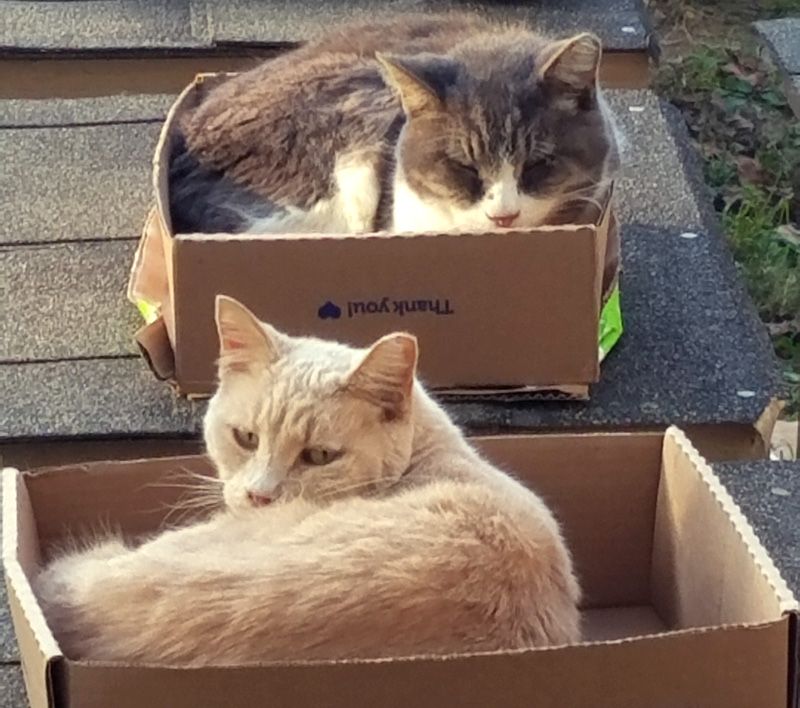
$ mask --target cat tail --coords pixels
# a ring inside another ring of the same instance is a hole
[[[190,149],[183,134],[178,131],[173,137],[169,161],[169,205],[174,233],[244,233],[250,230],[252,225],[274,214],[276,207],[233,181],[222,172],[206,166]]]

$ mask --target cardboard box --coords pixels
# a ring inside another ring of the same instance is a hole
[[[153,371],[185,394],[204,397],[214,391],[217,342],[213,320],[214,298],[219,292],[239,299],[263,320],[292,335],[312,335],[362,346],[395,329],[414,332],[426,354],[420,373],[430,389],[472,395],[539,391],[586,399],[589,385],[598,379],[600,360],[622,333],[617,282],[619,243],[610,190],[594,224],[545,227],[531,230],[460,234],[279,235],[173,234],[168,205],[168,157],[179,118],[229,75],[201,75],[179,97],[165,122],[154,160],[155,207],[149,217],[133,265],[128,294],[149,320],[136,338]]]
[[[680,431],[672,427],[664,436],[651,433],[608,433],[476,438],[486,455],[540,492],[560,517],[585,593],[585,643],[570,647],[404,660],[329,662],[195,669],[76,661],[62,655],[33,596],[29,577],[67,532],[81,534],[99,522],[115,524],[133,537],[156,530],[181,490],[151,483],[184,469],[208,471],[210,463],[202,457],[98,463],[21,473],[11,469],[4,472],[4,562],[12,615],[19,643],[27,688],[33,708],[68,705],[72,708],[131,708],[145,706],[242,708],[257,705],[327,708],[392,707],[439,708],[443,706],[530,708],[724,706],[728,708],[785,708],[793,706],[797,647],[793,640],[799,607],[745,519],[712,472]]]

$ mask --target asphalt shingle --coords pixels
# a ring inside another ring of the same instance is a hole
[[[0,129],[0,153],[3,157],[3,168],[0,174],[0,244],[92,239],[135,238],[140,234],[152,198],[151,160],[160,129],[160,123],[138,123],[71,127]]]
[[[21,50],[51,51],[74,50],[111,50],[132,48],[153,49],[180,47],[200,47],[209,45],[204,2],[193,3],[189,0],[171,0],[165,4],[148,0],[75,0],[68,2],[57,0],[38,0],[34,1],[6,0],[0,4],[0,47]]]
[[[6,665],[0,665],[0,708],[25,708],[28,704],[25,691],[21,667],[17,664],[10,664]]]
[[[556,8],[545,2],[480,3],[457,0],[357,0],[345,3],[334,0],[315,0],[299,3],[288,0],[174,0],[166,4],[148,0],[7,0],[0,4],[0,50],[8,52],[119,51],[206,51],[233,43],[265,45],[301,42],[316,36],[333,23],[358,17],[373,17],[411,11],[433,12],[451,9],[476,10],[501,19],[531,21],[538,29],[558,34],[592,30],[600,36],[609,50],[644,50],[647,46],[647,30],[643,22],[644,13],[641,0],[586,1],[566,0]]]
[[[134,240],[118,241],[86,242],[23,246],[0,250],[0,276],[13,294],[5,304],[6,328],[0,346],[0,362],[68,359],[88,356],[102,357],[138,354],[132,334],[140,324],[137,312],[126,299],[126,284],[136,244]]]
[[[779,65],[789,74],[800,74],[800,17],[792,17],[761,21],[754,23],[755,30],[767,43],[772,50]]]
[[[119,95],[90,98],[12,99],[0,101],[0,128],[13,127],[49,127],[125,123],[157,122],[163,119],[176,97],[168,94],[138,94],[136,95]]]
[[[175,436],[196,435],[199,431],[199,405],[176,398],[167,386],[156,380],[139,358],[108,358],[13,364],[0,364],[0,396],[4,402],[0,426],[0,439],[29,438]]]
[[[745,515],[796,597],[800,597],[800,492],[800,461],[788,462],[756,461],[758,462],[715,464],[714,469]]]
[[[214,42],[258,44],[302,41],[317,36],[332,24],[356,18],[386,16],[407,12],[426,12],[455,10],[473,10],[501,20],[529,22],[539,30],[559,35],[591,30],[600,36],[607,49],[640,50],[647,46],[647,31],[642,21],[643,12],[640,0],[616,0],[611,4],[596,0],[581,2],[570,0],[555,7],[546,2],[516,3],[481,3],[458,0],[359,0],[343,3],[333,0],[317,0],[305,4],[288,0],[266,3],[256,0],[227,0],[208,4],[211,31]]]
[[[627,163],[618,191],[623,228],[623,306],[627,333],[602,367],[602,380],[593,389],[590,403],[560,403],[448,401],[453,416],[469,430],[487,430],[611,426],[663,426],[673,423],[725,422],[754,424],[779,388],[769,341],[738,278],[727,248],[717,230],[714,214],[698,202],[703,178],[678,119],[648,92],[614,91],[608,97],[628,142]],[[13,345],[6,355],[33,359],[66,355],[83,360],[0,365],[0,392],[6,391],[8,425],[0,433],[2,438],[137,435],[191,436],[198,433],[203,406],[174,400],[169,389],[155,381],[137,359],[97,359],[127,353],[136,313],[122,298],[130,245],[114,249],[104,244],[85,244],[87,249],[72,247],[33,257],[41,293],[34,285],[21,300],[44,315],[19,316],[27,343]],[[16,194],[35,194],[48,191],[51,170],[24,169],[24,156],[36,151],[44,160],[47,146],[61,145],[59,166],[70,176],[46,212],[39,206],[32,222],[41,241],[138,234],[150,199],[149,170],[158,124],[128,124],[87,127],[0,130],[0,142],[16,166]],[[62,301],[71,279],[81,277],[81,254],[109,272],[89,277],[78,291],[103,303],[103,316],[86,327],[91,330],[68,344],[49,341],[45,330],[65,318],[61,331],[70,332],[79,320],[64,313]],[[98,170],[105,170],[106,180],[95,179],[93,192],[75,195],[66,188],[82,184]],[[63,278],[56,276],[53,288],[46,287],[48,269],[69,259]],[[120,191],[119,199],[108,198],[107,184]],[[20,229],[6,229],[5,240],[13,240]],[[12,210],[4,223],[21,223]],[[48,227],[55,220],[69,229]],[[127,166],[122,175],[116,173],[120,162]]]

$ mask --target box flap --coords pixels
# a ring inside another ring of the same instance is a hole
[[[162,318],[170,341],[174,343],[174,322],[172,296],[173,288],[172,271],[171,220],[168,204],[168,162],[174,122],[177,116],[196,100],[196,85],[198,78],[184,89],[170,109],[161,129],[153,161],[152,175],[155,204],[148,214],[130,272],[127,293],[128,299],[140,308],[150,323],[147,315],[151,312]]]
[[[791,618],[790,626],[789,665],[789,704],[790,708],[800,708],[800,619],[796,613]]]
[[[654,600],[657,609],[671,626],[681,627],[769,622],[798,610],[798,603],[743,514],[707,463],[678,428],[670,427],[664,439],[662,480],[659,489],[652,569]],[[716,586],[720,591],[712,596],[704,590]]]
[[[604,238],[604,268],[602,284],[603,303],[607,300],[618,284],[621,264],[620,245],[620,229],[614,206],[614,188],[612,184],[608,202],[598,229],[598,234]]]
[[[136,305],[143,301],[158,307],[169,300],[169,291],[167,275],[168,265],[165,258],[162,240],[162,231],[159,221],[157,208],[152,208],[148,214],[135,254],[129,278],[127,293],[128,299]]]
[[[49,697],[54,666],[62,659],[62,654],[46,623],[44,616],[34,595],[28,578],[34,574],[39,561],[39,546],[34,516],[21,472],[8,468],[3,470],[2,478],[3,490],[3,538],[2,559],[6,582],[9,606],[21,657],[21,663],[29,700],[33,708],[46,708],[52,704]]]
[[[135,339],[142,355],[152,372],[161,380],[171,381],[174,377],[175,367],[174,353],[163,317],[158,317],[157,319],[139,329],[135,335]]]

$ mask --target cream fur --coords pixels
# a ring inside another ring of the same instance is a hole
[[[208,450],[217,467],[227,508],[204,523],[168,532],[133,549],[115,540],[58,558],[37,577],[35,587],[61,648],[72,658],[197,665],[483,651],[565,644],[579,641],[578,585],[556,521],[540,498],[480,457],[414,378],[417,341],[403,333],[385,337],[366,352],[319,340],[290,338],[261,323],[237,302],[219,297],[217,318],[221,341],[220,386],[209,407],[204,427]],[[306,464],[301,451],[308,447],[332,449],[342,454],[324,467]],[[232,428],[259,435],[257,448],[249,451],[237,444]],[[274,498],[268,506],[253,506],[247,495],[254,491]]]

